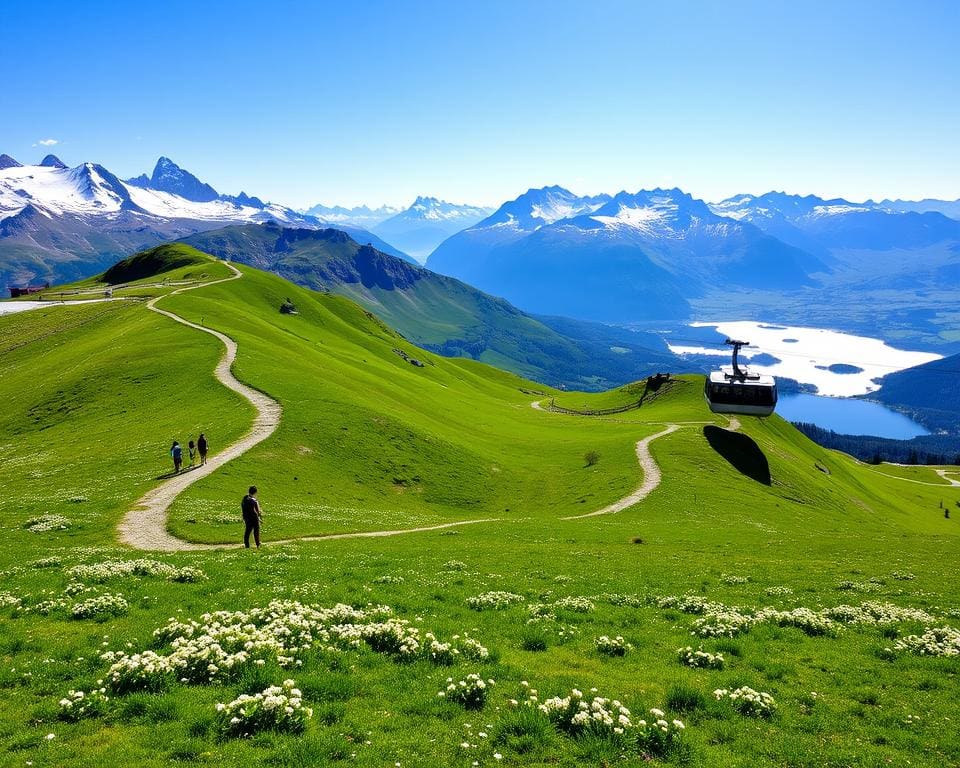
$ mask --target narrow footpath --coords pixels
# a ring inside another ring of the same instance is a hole
[[[224,334],[188,321],[171,312],[157,307],[156,303],[167,296],[242,278],[242,273],[231,264],[226,264],[234,274],[227,278],[188,286],[150,300],[145,306],[151,310],[193,329],[213,335],[225,345],[226,349],[214,372],[217,380],[246,399],[255,407],[257,414],[250,430],[236,442],[208,458],[206,464],[170,478],[141,497],[118,525],[119,538],[124,544],[140,550],[172,552],[179,551],[214,550],[238,548],[243,544],[204,544],[185,541],[174,536],[167,530],[168,510],[178,495],[195,482],[207,476],[231,460],[240,456],[272,435],[279,424],[282,409],[279,403],[268,396],[240,382],[232,373],[231,369],[237,354],[237,342]],[[453,522],[411,529],[333,534],[269,542],[275,544],[305,541],[383,537],[422,532],[492,521],[492,519]]]

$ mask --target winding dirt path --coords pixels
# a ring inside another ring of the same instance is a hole
[[[145,494],[124,517],[117,527],[121,542],[137,549],[163,552],[232,549],[240,547],[242,543],[218,544],[204,544],[185,541],[174,536],[167,529],[168,509],[178,495],[195,482],[207,476],[229,461],[241,455],[272,435],[278,426],[282,410],[280,404],[268,396],[240,382],[232,373],[231,369],[237,354],[237,343],[225,334],[190,322],[171,312],[156,307],[156,303],[167,296],[242,278],[242,273],[231,264],[226,263],[233,273],[230,277],[184,287],[150,300],[146,305],[149,309],[188,327],[213,335],[225,345],[226,351],[214,370],[215,377],[225,386],[241,395],[255,407],[257,414],[251,428],[241,439],[210,457],[206,463],[172,477]],[[430,531],[491,521],[495,519],[480,519],[454,522],[408,529],[319,535],[273,541],[269,544],[356,538],[375,538]]]
[[[660,469],[650,452],[649,446],[654,440],[672,433],[680,428],[678,424],[668,424],[664,430],[644,438],[636,443],[636,455],[643,473],[643,481],[639,488],[627,496],[599,510],[581,515],[569,516],[561,519],[565,520],[572,520],[617,513],[636,504],[642,500],[658,487],[661,481],[661,474]]]
[[[874,468],[865,462],[857,462],[873,473],[879,475],[893,479],[916,484],[940,488],[960,487],[960,481],[947,476],[952,470],[939,469],[933,471],[946,482],[939,483],[917,480],[887,473]],[[914,466],[922,466],[920,465],[911,465]]]

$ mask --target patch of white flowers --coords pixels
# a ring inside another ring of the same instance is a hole
[[[471,609],[479,611],[486,610],[501,610],[524,601],[521,596],[514,593],[503,591],[489,591],[479,595],[467,598],[466,603]]]
[[[951,657],[960,656],[960,630],[949,627],[928,628],[922,635],[909,635],[897,641],[894,647],[895,651],[904,651],[919,655],[945,657]]]
[[[38,569],[54,567],[59,567],[63,564],[61,558],[54,556],[42,558],[33,561],[29,563],[29,567]]]
[[[911,572],[905,572],[895,571],[890,575],[896,580],[907,581],[911,581],[917,579],[916,575]]]
[[[687,595],[680,597],[669,596],[657,598],[655,602],[659,607],[675,609],[700,616],[694,622],[691,634],[703,637],[733,637],[748,631],[756,624],[767,623],[796,627],[813,636],[821,635],[836,636],[844,624],[885,625],[904,622],[933,623],[935,618],[921,609],[898,606],[888,602],[868,601],[859,606],[844,605],[816,610],[800,607],[789,610],[781,610],[771,607],[748,610],[709,601],[698,595]]]
[[[9,592],[5,591],[0,593],[0,608],[16,608],[20,606],[22,602],[21,598]]]
[[[274,600],[267,607],[235,612],[221,611],[205,614],[198,620],[183,621],[173,618],[153,633],[157,642],[169,645],[169,652],[163,655],[150,651],[132,654],[124,652],[107,652],[101,657],[112,664],[106,676],[108,688],[117,693],[140,689],[156,690],[175,680],[185,683],[200,684],[233,679],[243,668],[273,660],[283,667],[301,667],[303,655],[312,648],[349,650],[366,647],[401,661],[426,658],[442,664],[458,657],[482,660],[489,656],[488,650],[473,638],[456,636],[451,643],[445,643],[429,633],[422,638],[420,630],[407,621],[391,616],[391,608],[373,605],[361,610],[341,603],[328,609],[288,600]]]
[[[401,576],[397,576],[386,574],[373,579],[373,584],[399,584],[404,583],[405,579]]]
[[[726,574],[722,574],[720,579],[724,584],[731,585],[741,585],[749,582],[749,577],[738,575]]]
[[[207,578],[201,570],[190,566],[178,567],[156,560],[141,558],[132,560],[107,560],[99,563],[75,565],[67,570],[68,577],[82,581],[104,582],[114,578],[119,578],[132,575],[141,576],[160,577],[177,582],[196,582]]]
[[[450,560],[445,562],[442,566],[443,570],[454,571],[465,571],[467,567],[466,563],[458,560]]]
[[[554,602],[554,607],[578,613],[587,613],[593,611],[595,607],[594,603],[589,598],[581,596],[570,596],[560,598]]]
[[[312,709],[303,705],[302,694],[292,679],[287,679],[279,686],[271,686],[256,694],[244,694],[226,704],[220,702],[216,705],[221,731],[228,736],[250,737],[265,730],[292,733],[300,733],[305,730],[307,722],[312,716]]]
[[[712,653],[704,651],[701,649],[694,650],[691,646],[678,649],[678,656],[681,663],[687,666],[695,668],[723,669],[725,663],[724,656],[720,653]]]
[[[595,648],[600,653],[611,656],[623,656],[634,647],[621,636],[617,636],[613,638],[603,635],[595,640]]]
[[[80,690],[69,690],[67,696],[59,700],[59,715],[60,719],[75,721],[84,718],[104,715],[109,698],[106,694],[106,687],[101,687],[87,692]]]
[[[769,693],[756,691],[749,687],[743,686],[732,691],[725,689],[718,689],[714,691],[714,695],[717,700],[727,699],[737,711],[746,716],[759,717],[770,717],[776,709],[775,701]]]
[[[24,524],[26,530],[36,533],[40,533],[54,531],[67,530],[70,526],[70,520],[62,515],[54,514],[47,514],[28,519]]]
[[[809,635],[814,636],[834,636],[839,633],[840,627],[831,619],[820,612],[816,612],[804,607],[800,607],[787,611],[781,611],[770,608],[764,608],[757,612],[754,617],[755,622],[772,622],[782,626],[790,626],[799,628]]]
[[[73,605],[71,611],[73,617],[79,619],[102,618],[125,614],[129,608],[129,604],[123,596],[118,594],[105,594],[89,598]]]
[[[426,654],[430,660],[437,664],[446,665],[451,665],[461,658],[477,661],[486,661],[489,657],[489,650],[480,643],[466,634],[462,637],[458,635],[454,635],[450,642],[442,642],[429,632],[424,637]]]
[[[658,709],[651,709],[647,718],[635,718],[629,709],[618,700],[596,695],[597,689],[591,689],[589,697],[574,687],[567,696],[548,698],[540,704],[535,690],[531,689],[522,705],[532,707],[549,719],[559,731],[575,737],[587,734],[601,737],[618,739],[626,737],[634,738],[638,747],[649,755],[661,756],[667,754],[678,741],[685,729],[683,722],[676,719],[668,721],[664,712]]]
[[[676,609],[689,614],[699,615],[717,613],[727,609],[724,605],[710,601],[699,595],[688,594],[681,596],[664,596],[655,599],[655,603],[658,607],[666,609],[671,608]]]
[[[858,606],[842,605],[824,609],[822,615],[844,624],[887,625],[904,622],[932,623],[936,619],[926,612],[919,609],[898,606],[887,602],[867,601]]]
[[[788,596],[793,595],[793,589],[785,586],[774,586],[766,588],[765,593],[768,596]]]
[[[692,633],[701,637],[733,637],[749,630],[755,622],[753,617],[742,613],[734,608],[720,607],[695,620]]]
[[[465,678],[455,682],[452,677],[448,678],[446,688],[438,692],[437,696],[459,704],[468,709],[481,709],[485,704],[491,687],[495,685],[495,681],[491,679],[484,680],[478,673],[470,673]]]

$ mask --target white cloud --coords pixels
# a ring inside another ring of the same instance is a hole
[[[52,138],[42,139],[32,146],[40,146],[49,147],[58,144],[59,140]]]

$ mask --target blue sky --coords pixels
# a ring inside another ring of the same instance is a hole
[[[3,84],[0,88],[0,151],[33,163],[51,150],[69,164],[97,161],[124,177],[150,171],[159,154],[167,155],[225,193],[246,192],[289,205],[379,203],[407,204],[420,193],[454,201],[498,204],[531,187],[559,183],[583,194],[676,185],[706,200],[773,189],[861,200],[870,197],[960,197],[960,58],[956,47],[960,2],[656,2],[498,0],[447,2],[78,2],[7,0],[3,6]]]

